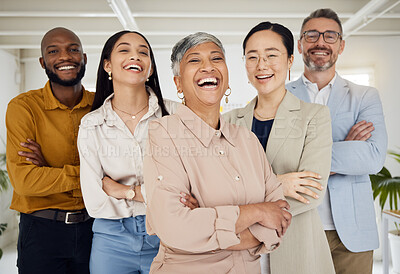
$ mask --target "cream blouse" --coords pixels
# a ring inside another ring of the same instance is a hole
[[[144,203],[122,199],[117,199],[107,195],[102,188],[102,178],[107,175],[112,179],[124,185],[141,185],[143,182],[143,154],[147,137],[149,121],[153,120],[162,116],[157,97],[151,89],[147,88],[149,94],[149,107],[148,111],[141,119],[137,125],[133,135],[121,119],[112,108],[111,101],[113,94],[108,97],[100,108],[87,114],[82,118],[78,136],[78,147],[80,159],[80,179],[83,198],[87,210],[90,216],[97,218],[117,219],[140,215],[144,215],[146,210]],[[178,103],[168,100],[164,100],[167,111],[170,113],[174,112]],[[145,190],[143,186],[141,188],[143,196],[145,197]]]
[[[151,267],[151,273],[244,273],[260,273],[259,254],[270,252],[278,246],[281,240],[274,230],[266,228],[257,223],[249,228],[251,232],[262,244],[250,250],[230,251],[225,249],[240,243],[239,235],[235,234],[235,225],[239,215],[239,205],[284,199],[282,187],[277,181],[256,136],[246,129],[225,122],[220,117],[220,130],[213,129],[186,107],[179,104],[176,114],[152,121],[149,125],[149,142],[144,161],[144,174],[147,196],[147,230],[149,234],[157,234],[161,240],[160,250]],[[200,207],[192,211],[179,202],[181,192],[190,193],[198,200]]]

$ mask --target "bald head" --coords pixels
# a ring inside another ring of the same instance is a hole
[[[43,37],[41,43],[41,51],[42,57],[44,56],[44,52],[48,47],[52,45],[54,40],[61,39],[68,40],[72,43],[74,43],[82,47],[82,46],[81,42],[79,38],[75,33],[68,29],[61,27],[57,27],[48,31]]]

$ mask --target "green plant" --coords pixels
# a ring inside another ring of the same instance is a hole
[[[0,237],[6,229],[7,228],[7,224],[0,224]],[[2,258],[3,252],[1,248],[0,249],[0,259]]]
[[[382,209],[389,198],[389,208],[392,210],[399,210],[398,203],[398,199],[400,199],[400,177],[398,176],[393,177],[387,168],[383,167],[381,171],[378,173],[370,176],[373,192],[373,196],[375,200],[379,195],[379,203]],[[400,164],[400,154],[392,151],[387,153],[392,156]],[[396,227],[399,232],[399,227],[396,222]]]
[[[1,153],[0,156],[0,193],[7,190],[9,188],[10,184],[9,178],[8,175],[6,168],[6,153]],[[5,223],[1,223],[0,226],[0,237],[6,229],[7,228],[7,224]],[[2,258],[3,252],[1,248],[0,249],[0,259]],[[2,138],[1,140],[2,142],[4,146],[6,146]]]

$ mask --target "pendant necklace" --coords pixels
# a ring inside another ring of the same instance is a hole
[[[133,114],[130,113],[120,109],[115,106],[115,104],[112,104],[113,107],[118,110],[126,114],[130,115],[132,119],[135,119],[137,115],[143,111],[148,105],[149,104],[147,104],[139,111]]]

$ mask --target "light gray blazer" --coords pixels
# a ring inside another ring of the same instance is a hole
[[[338,234],[345,247],[353,252],[359,252],[371,250],[378,248],[379,243],[372,192],[369,174],[374,174],[380,171],[384,163],[387,149],[387,135],[382,107],[378,91],[371,87],[358,85],[337,76],[327,103],[331,113],[333,138],[331,171],[337,173],[329,178],[328,186],[330,196],[333,219]],[[373,123],[375,129],[368,141],[344,141],[349,131],[353,125],[362,120]],[[305,86],[301,78],[286,85],[287,89],[300,99],[309,103],[310,99]]]
[[[267,158],[276,174],[281,174],[300,171],[313,171],[320,174],[323,178],[319,181],[324,187],[323,191],[313,190],[321,197],[316,200],[307,196],[311,204],[304,204],[294,199],[288,197],[287,199],[291,207],[290,211],[293,215],[292,222],[283,239],[281,246],[270,254],[270,265],[272,274],[281,274],[292,273],[301,274],[322,273],[326,274],[334,273],[334,268],[325,234],[318,214],[317,207],[322,201],[326,188],[328,177],[330,172],[332,139],[331,130],[331,122],[328,108],[322,105],[306,103],[297,98],[289,92],[287,92],[277,111],[266,149]],[[223,115],[224,119],[232,123],[244,126],[251,130],[254,109],[257,102],[257,96],[244,108],[233,110]]]

